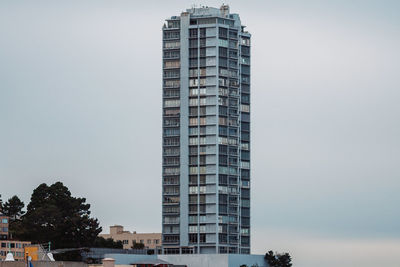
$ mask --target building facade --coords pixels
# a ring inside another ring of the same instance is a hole
[[[0,240],[7,240],[9,237],[9,217],[4,215],[0,213]]]
[[[0,213],[0,260],[4,260],[6,257],[8,253],[12,253],[15,260],[17,261],[21,261],[25,260],[25,247],[31,244],[31,242],[27,241],[25,241],[9,240],[10,236],[9,235],[9,217]]]
[[[18,261],[24,261],[25,259],[25,247],[30,245],[32,243],[28,241],[4,240],[0,240],[0,260],[5,260],[8,253],[12,253],[15,260]]]
[[[144,247],[148,249],[156,249],[161,247],[161,233],[139,233],[135,232],[125,231],[124,230],[123,226],[119,225],[110,226],[110,234],[100,234],[100,236],[106,239],[109,238],[113,239],[115,241],[122,241],[124,249],[131,249],[135,243],[139,243],[144,244]]]
[[[163,254],[192,254],[217,253],[250,254],[250,248],[250,34],[245,31],[238,14],[231,14],[228,6],[224,5],[219,9],[209,7],[193,8],[167,19],[163,29],[163,119],[162,220]]]

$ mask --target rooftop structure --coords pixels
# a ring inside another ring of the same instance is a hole
[[[161,247],[161,233],[137,233],[136,231],[132,232],[128,231],[124,231],[124,227],[120,225],[110,226],[110,234],[100,234],[101,237],[106,238],[110,238],[116,241],[122,241],[124,249],[131,249],[135,243],[140,243],[144,244],[144,247],[150,249],[156,249]]]

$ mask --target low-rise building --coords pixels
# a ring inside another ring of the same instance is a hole
[[[15,260],[18,261],[24,261],[25,259],[25,246],[27,246],[31,244],[31,242],[27,241],[6,240],[1,240],[0,243],[0,259],[3,260],[7,257],[6,256],[9,252],[13,254]]]
[[[17,261],[21,261],[25,260],[25,246],[31,245],[31,241],[25,241],[9,240],[9,217],[5,215],[0,213],[0,260],[4,260],[9,252],[13,254],[15,260]]]
[[[0,213],[0,240],[7,240],[9,236],[9,217],[4,215]]]
[[[106,239],[110,238],[116,241],[122,241],[124,249],[131,249],[135,243],[139,243],[143,244],[145,248],[152,249],[156,249],[161,247],[161,233],[137,233],[136,231],[132,232],[128,231],[124,231],[124,227],[120,225],[110,226],[110,234],[100,234],[100,236]]]
[[[122,254],[106,254],[105,257],[114,259],[115,267],[128,267],[125,265],[135,265],[140,267],[147,266],[160,266],[155,264],[165,263],[167,266],[194,267],[237,267],[242,266],[255,267],[253,266],[262,267],[267,267],[269,266],[264,257],[264,255],[244,254],[203,254],[169,255],[160,254],[156,255],[144,255]]]

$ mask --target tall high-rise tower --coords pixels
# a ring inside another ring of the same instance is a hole
[[[163,180],[162,216],[163,253],[168,254],[212,253],[250,253],[250,34],[245,31],[238,14],[230,14],[228,6],[224,5],[219,9],[209,7],[193,8],[167,19],[163,29]]]

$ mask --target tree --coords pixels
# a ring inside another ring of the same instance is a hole
[[[134,242],[132,247],[130,248],[135,249],[144,249],[144,244],[142,243],[138,243]]]
[[[2,211],[6,216],[10,217],[10,220],[14,221],[19,219],[24,213],[25,212],[21,210],[25,207],[25,204],[15,195],[12,197],[6,202],[2,205]]]
[[[291,267],[292,265],[291,261],[291,257],[288,253],[280,254],[276,253],[275,255],[273,251],[269,251],[265,254],[265,258],[268,263],[270,267]]]
[[[2,198],[1,197],[1,193],[0,196],[0,215],[2,213],[3,205]]]
[[[92,246],[92,247],[103,248],[114,248],[121,249],[123,248],[123,244],[122,241],[118,240],[119,241],[115,241],[111,238],[108,238],[106,239],[102,237],[97,237],[95,240],[93,245]]]
[[[44,183],[40,185],[33,191],[30,202],[27,207],[27,212],[21,219],[21,223],[19,228],[16,232],[16,237],[38,243],[44,243],[51,242],[51,249],[89,247],[95,243],[96,238],[102,230],[97,219],[90,217],[90,204],[87,204],[85,198],[78,198],[71,196],[69,189],[60,182],[56,182],[50,186]]]

